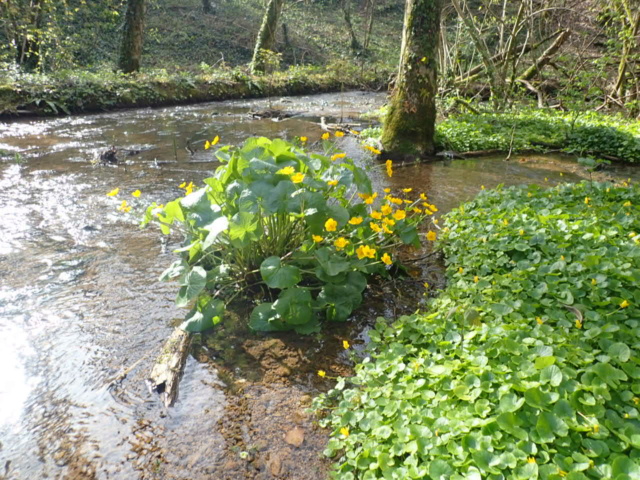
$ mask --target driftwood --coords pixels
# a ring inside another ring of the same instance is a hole
[[[326,123],[325,117],[321,117],[320,126],[323,130],[331,132],[340,131],[346,134],[350,133],[357,127],[359,128],[363,125],[354,123]]]
[[[151,373],[147,381],[147,385],[150,391],[159,394],[163,403],[167,408],[173,405],[178,395],[180,378],[181,378],[189,351],[190,341],[190,334],[179,328],[175,328],[169,339],[165,342],[162,351],[156,360]]]

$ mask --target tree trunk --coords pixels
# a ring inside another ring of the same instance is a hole
[[[123,34],[119,62],[119,69],[125,73],[130,73],[139,71],[142,52],[144,27],[145,0],[128,0]]]
[[[31,0],[29,8],[29,13],[28,24],[23,27],[20,34],[16,36],[16,61],[25,71],[35,71],[40,64],[40,46],[42,30],[45,13],[45,6],[43,0]]]
[[[343,12],[344,17],[348,32],[350,36],[350,47],[352,51],[356,52],[362,49],[356,36],[351,19],[350,13],[351,9],[350,0],[341,0],[341,8]]]
[[[203,12],[206,14],[212,14],[213,12],[212,6],[211,5],[210,0],[202,0],[203,6]]]
[[[381,140],[386,155],[401,157],[422,157],[434,153],[434,135],[436,111],[435,98],[437,91],[437,65],[440,19],[443,0],[406,0],[402,45],[399,69],[395,87],[390,101]]]
[[[263,51],[268,50],[273,50],[275,44],[278,21],[281,13],[284,0],[269,0],[260,30],[258,34],[251,64],[251,70],[253,74],[264,73],[266,65],[264,58]]]
[[[375,0],[368,0],[367,4],[368,6],[368,12],[367,23],[363,45],[364,50],[368,50],[370,43],[371,38],[373,29],[374,18],[375,8]]]

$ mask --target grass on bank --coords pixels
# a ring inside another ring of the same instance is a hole
[[[324,422],[333,432],[326,453],[337,457],[336,479],[524,479],[573,480],[600,479],[631,480],[640,476],[640,187],[585,183],[545,189],[535,186],[486,191],[448,215],[438,245],[446,254],[448,287],[421,313],[401,318],[391,325],[381,320],[371,335],[370,356],[359,365],[353,378],[341,379],[321,402],[330,411]]]

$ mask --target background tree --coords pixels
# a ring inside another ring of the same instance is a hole
[[[125,73],[130,73],[139,71],[142,52],[144,29],[145,0],[128,0],[125,18],[124,29],[121,46],[119,62],[118,66],[121,71]]]
[[[284,0],[269,0],[257,38],[251,64],[251,69],[252,73],[264,73],[266,65],[264,52],[273,50],[276,39],[276,35],[279,18],[281,13]]]
[[[443,0],[407,0],[406,2],[400,62],[396,83],[390,100],[381,140],[385,153],[391,156],[406,156],[421,157],[434,153],[434,143],[433,139],[436,113],[435,98],[437,91],[437,66],[440,18]]]

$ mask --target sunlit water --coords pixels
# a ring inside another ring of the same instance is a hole
[[[246,456],[229,445],[223,415],[230,416],[230,399],[214,363],[189,359],[176,406],[166,412],[144,386],[143,381],[164,340],[184,312],[173,307],[176,286],[157,282],[158,275],[172,260],[172,254],[164,251],[156,230],[139,230],[136,219],[115,210],[122,198],[137,207],[154,200],[162,203],[182,193],[177,186],[184,181],[198,182],[215,168],[211,153],[203,149],[204,141],[219,135],[224,143],[237,144],[250,135],[291,137],[307,135],[312,143],[320,137],[319,117],[336,122],[340,117],[358,124],[358,114],[381,106],[384,95],[359,92],[273,100],[277,106],[297,114],[281,122],[249,119],[248,110],[266,108],[267,100],[211,103],[194,106],[139,110],[55,119],[0,123],[0,150],[5,152],[0,168],[0,479],[66,478],[91,479],[176,478],[273,478],[289,469],[290,478],[314,478],[320,450],[317,446],[297,455],[279,446],[277,462],[272,451],[268,466],[238,467]],[[445,161],[397,168],[391,180],[365,155],[353,136],[339,140],[341,148],[368,167],[378,188],[410,187],[426,192],[442,213],[473,196],[484,185],[535,183],[546,185],[578,179],[574,162],[560,158],[518,157],[506,163],[502,158]],[[265,395],[266,382],[246,390],[254,429],[265,434],[268,442],[282,442],[282,435],[269,431],[269,406],[316,391],[313,373],[317,366],[307,362],[299,375]],[[137,151],[116,168],[93,164],[99,154],[111,146]],[[364,305],[362,316],[393,315],[393,310]],[[638,178],[637,169],[619,168],[614,174]],[[308,340],[304,348],[321,350],[322,340]],[[235,374],[251,378],[249,363],[245,372],[238,366]],[[122,191],[117,199],[104,195],[116,187]],[[144,193],[139,200],[129,194],[138,188]],[[238,346],[229,340],[230,351]]]

